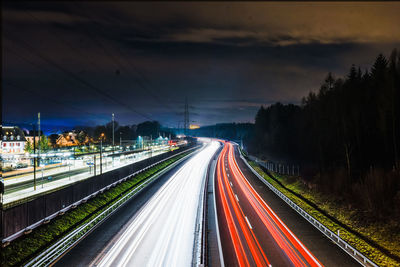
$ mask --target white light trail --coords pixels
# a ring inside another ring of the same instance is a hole
[[[192,256],[194,241],[196,217],[202,187],[209,162],[219,146],[219,143],[215,141],[207,144],[205,148],[186,162],[147,202],[129,223],[118,238],[113,246],[106,253],[98,265],[99,266],[190,266],[192,262]]]

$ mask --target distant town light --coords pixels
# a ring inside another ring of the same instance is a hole
[[[189,127],[189,129],[196,129],[200,128],[200,126],[196,124],[191,124]]]

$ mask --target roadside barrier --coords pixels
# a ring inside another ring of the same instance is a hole
[[[65,253],[73,247],[110,216],[118,209],[121,207],[131,198],[168,171],[192,155],[191,153],[168,166],[148,179],[136,188],[125,195],[112,205],[88,222],[82,225],[67,235],[62,238],[53,245],[28,262],[25,266],[47,266]],[[158,164],[184,153],[198,148],[199,147],[194,147],[150,165],[130,175],[125,177],[79,201],[67,207],[59,212],[64,212],[77,205],[84,202],[102,192],[121,183],[146,170],[153,167]]]
[[[373,266],[379,266],[373,262],[368,258],[341,238],[340,235],[335,233],[325,226],[320,222],[296,204],[280,191],[267,181],[248,163],[241,151],[240,156],[241,158],[253,173],[266,185],[277,195],[283,200],[298,213],[316,228],[347,253],[363,266]]]

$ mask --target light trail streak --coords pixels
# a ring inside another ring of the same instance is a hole
[[[229,186],[226,170],[223,166],[227,153],[228,146],[225,146],[219,157],[219,162],[217,172],[219,191],[222,201],[225,218],[229,226],[229,230],[236,254],[237,260],[240,266],[250,266],[250,262],[249,259],[252,259],[257,266],[268,266],[269,263],[249,223],[242,210],[238,204],[235,197],[231,186]],[[250,251],[250,255],[247,255],[245,247]],[[237,226],[233,217],[234,215],[239,225]],[[240,236],[244,236],[245,243],[241,240]]]
[[[146,203],[121,232],[112,245],[111,243],[97,266],[190,266],[192,263],[192,256],[195,236],[197,208],[198,208],[202,185],[204,182],[209,162],[219,146],[218,142],[211,142],[201,151],[190,159],[175,173],[168,180]]]
[[[249,203],[260,219],[265,227],[264,231],[268,231],[270,233],[274,240],[286,255],[294,266],[323,266],[298,239],[263,200],[250,184],[243,174],[238,166],[234,156],[234,149],[232,144],[227,143],[228,163],[233,178],[236,182],[246,198],[244,201],[248,201]]]

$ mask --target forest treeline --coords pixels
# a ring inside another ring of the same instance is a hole
[[[400,216],[400,87],[400,52],[394,49],[388,59],[380,53],[369,70],[362,70],[353,64],[345,78],[337,78],[330,72],[317,92],[310,92],[302,101],[301,105],[284,105],[280,103],[260,108],[255,118],[255,137],[249,150],[253,153],[276,161],[301,163],[303,177],[320,191],[329,194],[333,194],[353,203],[355,202],[365,210],[382,216],[396,213]]]

